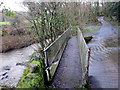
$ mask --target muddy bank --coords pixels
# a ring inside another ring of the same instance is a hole
[[[16,86],[16,85],[18,82],[20,78],[21,77],[24,70],[26,68],[25,63],[29,61],[30,59],[29,55],[30,57],[34,52],[35,49],[37,49],[37,44],[33,44],[33,45],[23,48],[14,50],[6,53],[0,53],[0,85],[15,86]]]
[[[0,47],[1,45],[0,49],[0,53],[4,53],[12,50],[17,49],[23,48],[31,45],[35,43],[35,36],[31,34],[32,35],[17,35],[13,36],[13,35],[4,36],[0,36]]]
[[[89,78],[90,84],[92,88],[118,88],[118,50],[120,50],[120,47],[118,45],[118,30],[112,26],[109,22],[104,21],[103,17],[102,17],[98,19],[103,23],[101,24],[103,24],[101,28],[97,33],[93,35],[93,39],[92,40],[88,45],[91,49],[91,51],[90,66],[89,71]]]

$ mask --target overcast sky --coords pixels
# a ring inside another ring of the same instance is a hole
[[[23,0],[0,0],[0,2],[3,2],[2,6],[0,7],[0,11],[3,7],[4,6],[7,8],[9,8],[14,11],[26,11],[28,9],[26,8],[25,8],[23,4],[22,5]]]
[[[6,8],[9,8],[14,11],[27,11],[27,8],[23,6],[25,5],[22,4],[23,0],[0,0],[0,2],[3,2],[5,4],[1,6],[0,9],[1,11],[4,5]],[[63,1],[61,2],[66,1],[71,1],[69,2],[74,1],[74,2],[79,1],[98,1],[99,0],[26,0],[24,1],[42,1],[46,2],[53,1]],[[107,0],[103,0],[109,2],[112,1],[120,1],[120,0]],[[99,1],[104,1],[100,0]]]

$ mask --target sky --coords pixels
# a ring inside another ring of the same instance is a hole
[[[0,0],[0,2],[4,2],[3,3],[0,8],[0,11],[3,7],[4,6],[7,8],[9,8],[14,11],[27,11],[27,8],[23,6],[25,5],[22,4],[23,0]]]
[[[0,0],[0,2],[3,2],[5,4],[1,6],[0,9],[1,11],[4,5],[6,8],[9,8],[14,11],[27,11],[28,10],[26,6],[25,8],[24,5],[22,3],[24,0],[4,0]],[[69,2],[74,1],[79,1],[77,2],[82,1],[98,1],[98,0],[37,0],[38,1],[42,1],[46,2],[47,1],[47,2],[52,1],[71,1]],[[120,1],[120,0],[104,0],[109,2],[112,1]],[[37,1],[35,0],[25,0],[27,3],[27,1]],[[103,1],[103,0],[99,0],[100,1]]]

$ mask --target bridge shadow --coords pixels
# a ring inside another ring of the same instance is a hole
[[[89,79],[89,83],[91,88],[101,88],[99,81],[93,76],[89,76],[88,79]]]

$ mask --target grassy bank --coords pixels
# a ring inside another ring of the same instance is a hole
[[[82,32],[84,36],[91,36],[91,35],[96,33],[101,27],[102,26],[96,25],[84,25],[83,28]]]
[[[4,22],[0,22],[0,25],[10,25],[12,23],[10,22],[6,22],[8,21]]]
[[[39,56],[39,53],[34,53],[31,57],[32,60],[31,61],[27,63],[27,68],[25,69],[23,74],[20,80],[19,81],[19,82],[16,88],[46,88],[46,79],[45,68],[44,59],[37,56]]]

